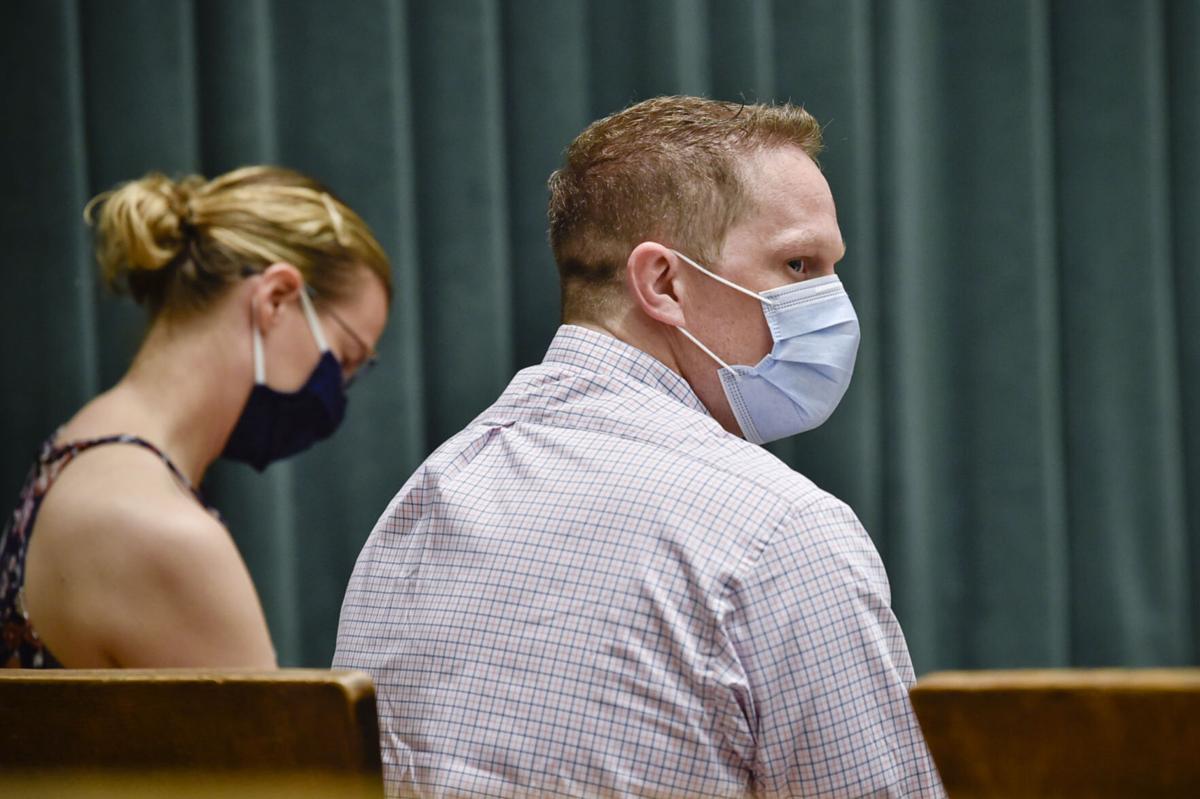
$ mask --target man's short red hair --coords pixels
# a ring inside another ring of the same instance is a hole
[[[683,249],[703,260],[714,261],[728,230],[750,207],[739,161],[760,150],[793,145],[815,159],[822,147],[821,125],[804,109],[793,105],[740,104],[686,96],[668,96],[646,100],[591,124],[567,148],[564,165],[549,177],[549,210],[550,240],[561,277],[564,319],[598,319],[620,294],[627,255],[642,241],[654,240]]]

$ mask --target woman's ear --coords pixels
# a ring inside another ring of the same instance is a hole
[[[668,248],[661,244],[647,241],[640,244],[631,251],[626,266],[626,278],[628,291],[642,312],[654,320],[673,327],[685,326],[685,319],[678,298],[680,275],[677,256]]]
[[[254,288],[252,299],[255,321],[259,328],[264,333],[279,322],[284,311],[299,297],[299,293],[305,290],[305,283],[299,269],[284,261],[272,264],[256,277],[260,284]]]

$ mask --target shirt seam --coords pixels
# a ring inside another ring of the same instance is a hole
[[[818,495],[800,505],[788,505],[777,522],[768,534],[761,539],[761,545],[748,546],[730,579],[721,587],[720,600],[723,610],[732,611],[732,596],[736,589],[743,586],[761,563],[765,552],[775,543],[785,525],[797,525],[804,513],[819,503],[828,499],[841,503],[837,498],[818,488]],[[747,685],[753,716],[753,725],[750,731],[752,746],[749,759],[742,760],[751,776],[752,784],[757,783],[759,774],[755,770],[760,734],[760,718],[757,708],[757,701],[750,687],[748,672],[742,667],[742,673],[747,677]],[[722,716],[721,733],[729,750],[740,753],[736,743],[736,733],[735,722],[728,716]],[[742,666],[740,654],[723,618],[720,628],[730,647],[738,656],[738,665]],[[708,659],[711,665],[716,656],[709,654]]]

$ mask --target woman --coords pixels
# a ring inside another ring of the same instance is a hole
[[[244,562],[216,512],[206,506],[196,489],[209,465],[221,455],[261,469],[331,434],[343,417],[346,384],[373,359],[374,346],[386,323],[391,290],[387,257],[361,218],[315,182],[290,170],[248,166],[207,182],[196,176],[177,182],[155,173],[94,198],[84,216],[97,227],[97,257],[106,281],[147,307],[151,319],[147,335],[128,372],[113,388],[90,401],[45,444],[0,541],[0,665],[80,668],[200,666],[274,667],[276,662],[263,612]]]

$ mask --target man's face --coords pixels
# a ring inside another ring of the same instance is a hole
[[[729,230],[716,262],[702,265],[744,288],[760,293],[793,283],[832,274],[845,251],[829,186],[816,164],[800,148],[786,147],[756,153],[743,161],[743,181],[750,201],[742,219]],[[689,331],[729,364],[756,365],[772,349],[772,338],[759,302],[684,265],[685,296],[680,297]],[[717,376],[717,363],[684,338],[677,349],[681,371],[713,416],[729,431],[741,434]],[[680,249],[688,255],[685,243]]]

